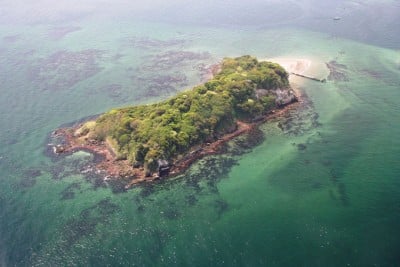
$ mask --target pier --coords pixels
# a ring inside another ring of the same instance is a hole
[[[297,76],[312,80],[317,81],[323,83],[327,82],[326,81],[326,79],[321,79],[313,77],[300,74],[292,72],[291,73],[291,74]]]

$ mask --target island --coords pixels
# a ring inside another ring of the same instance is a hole
[[[250,130],[262,122],[273,116],[283,113],[288,105],[297,101],[297,97],[289,83],[287,71],[278,64],[266,61],[260,61],[253,57],[248,55],[235,58],[225,58],[214,70],[213,77],[208,81],[189,90],[181,92],[175,96],[158,103],[113,109],[91,120],[78,124],[73,127],[61,128],[55,131],[54,135],[62,137],[63,142],[53,147],[56,154],[76,152],[78,150],[86,150],[103,156],[103,160],[95,166],[106,173],[106,179],[121,178],[130,179],[129,186],[143,182],[153,181],[162,177],[177,175],[187,169],[193,162],[207,155],[218,153],[218,148],[227,141]]]

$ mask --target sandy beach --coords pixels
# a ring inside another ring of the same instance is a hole
[[[277,57],[279,58],[272,58],[262,59],[265,61],[269,61],[280,64],[288,73],[292,73],[292,72],[300,74],[304,74],[311,67],[312,63],[313,62],[309,59],[301,58],[289,58],[281,57],[283,58]]]

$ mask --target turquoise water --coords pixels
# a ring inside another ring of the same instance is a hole
[[[396,1],[254,1],[248,2],[230,1],[223,4],[188,2],[156,3],[129,5],[121,1],[100,4],[89,1],[80,5],[62,2],[55,7],[44,1],[23,6],[16,1],[3,3],[0,9],[0,145],[0,266],[399,266],[400,206],[400,104],[400,37],[398,25],[400,21],[400,3]],[[80,152],[64,158],[49,157],[46,153],[49,133],[61,125],[104,112],[113,107],[158,101],[201,82],[203,68],[228,56],[249,54],[262,58],[286,57],[311,59],[309,74],[324,77],[329,73],[324,63],[334,60],[343,65],[339,70],[348,78],[344,81],[329,81],[325,84],[293,78],[291,82],[305,94],[304,103],[285,118],[262,125],[258,131],[227,144],[225,154],[203,159],[181,176],[156,184],[136,187],[124,193],[120,183],[102,181],[102,177],[87,171],[96,159],[88,153]]]

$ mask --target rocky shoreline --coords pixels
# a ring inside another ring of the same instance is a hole
[[[273,110],[264,116],[257,118],[252,122],[237,121],[236,129],[232,132],[224,135],[213,142],[206,143],[193,147],[185,156],[178,160],[176,160],[170,164],[169,175],[165,176],[160,176],[156,173],[152,174],[145,173],[145,168],[132,166],[127,160],[122,160],[118,159],[112,148],[105,142],[100,142],[93,140],[82,140],[75,136],[76,130],[80,128],[84,122],[81,122],[71,127],[63,127],[56,130],[52,133],[50,138],[54,141],[48,145],[52,150],[53,155],[57,157],[70,155],[79,151],[85,151],[94,155],[97,159],[94,170],[98,173],[104,173],[104,180],[121,179],[126,181],[125,189],[128,189],[137,184],[153,182],[163,178],[176,176],[183,173],[195,162],[204,157],[222,153],[221,148],[224,144],[238,136],[248,133],[266,121],[284,116],[290,110],[294,109],[298,105],[302,103],[301,93],[296,89],[295,96],[295,100],[285,104],[281,108]]]

